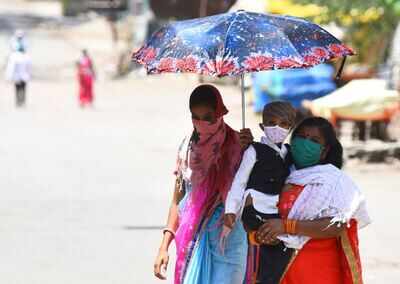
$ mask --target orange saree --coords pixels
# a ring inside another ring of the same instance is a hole
[[[336,238],[322,239],[313,239],[307,242],[304,246],[293,258],[282,278],[281,284],[362,284],[361,264],[358,247],[358,232],[356,220],[352,219],[349,226],[343,232],[340,237]],[[294,186],[281,194],[278,206],[282,218],[287,218],[289,212],[298,197],[303,190],[303,186]]]

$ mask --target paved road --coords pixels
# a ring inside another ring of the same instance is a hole
[[[0,82],[0,187],[2,194],[0,205],[0,282],[10,284],[129,284],[144,284],[161,283],[152,278],[152,263],[161,234],[158,228],[163,225],[168,205],[172,182],[171,176],[178,142],[190,125],[187,103],[188,93],[197,82],[191,77],[162,76],[140,80],[134,79],[98,83],[95,109],[82,110],[78,108],[75,95],[76,85],[66,82],[35,82],[30,86],[27,109],[15,110],[10,86]],[[365,266],[366,284],[397,283],[400,278],[400,255],[398,243],[400,237],[398,205],[400,185],[398,177],[399,167],[379,166],[347,169],[367,193],[374,225],[361,233],[362,250]],[[239,95],[235,88],[224,87],[224,95],[227,104],[232,111],[228,120],[233,126],[240,127]],[[249,116],[249,126],[256,128],[256,117]]]

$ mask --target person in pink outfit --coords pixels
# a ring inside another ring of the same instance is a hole
[[[88,53],[86,49],[82,51],[82,56],[77,63],[78,78],[79,84],[79,102],[81,107],[92,106],[94,98],[93,88],[94,82],[96,75],[94,67],[93,62]]]

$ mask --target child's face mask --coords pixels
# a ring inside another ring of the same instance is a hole
[[[289,133],[289,129],[286,129],[281,127],[277,125],[273,126],[264,126],[264,131],[265,135],[272,143],[276,144],[283,143]]]

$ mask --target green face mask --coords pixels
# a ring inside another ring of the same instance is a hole
[[[321,144],[314,142],[310,140],[299,137],[294,137],[291,142],[291,150],[295,165],[297,169],[301,169],[315,165],[319,163],[323,147]]]

